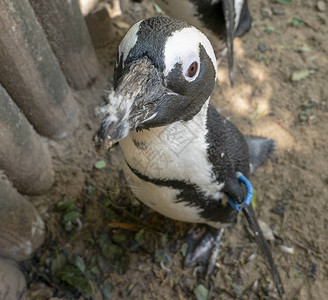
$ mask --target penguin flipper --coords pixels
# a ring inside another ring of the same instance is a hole
[[[243,35],[249,31],[252,25],[252,17],[249,10],[247,0],[244,0],[242,4],[242,8],[240,12],[240,18],[235,25],[236,11],[236,7],[234,1],[228,0],[222,0],[222,7],[224,15],[225,20],[226,34],[226,41],[228,53],[229,74],[230,82],[232,87],[234,86],[233,59],[233,41],[235,37],[239,37]]]
[[[249,10],[247,0],[245,0],[243,3],[243,4],[240,16],[239,23],[236,27],[235,30],[234,37],[240,37],[247,33],[251,28],[253,19]]]
[[[251,136],[245,136],[245,138],[249,148],[250,172],[250,174],[253,174],[257,168],[264,164],[273,154],[275,150],[276,144],[274,140],[267,138]]]
[[[233,48],[234,28],[234,5],[232,1],[228,0],[223,0],[223,10],[225,19],[226,31],[226,40],[228,52],[229,75],[230,81],[232,87],[234,86],[233,65]]]
[[[238,183],[236,172],[241,172],[247,177],[249,173],[249,159],[248,146],[244,136],[242,134],[236,127],[219,113],[215,107],[210,104],[208,108],[207,128],[208,132],[206,137],[208,145],[208,157],[213,166],[213,171],[217,178],[218,182],[225,182],[228,178],[232,178]]]

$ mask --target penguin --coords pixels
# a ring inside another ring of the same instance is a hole
[[[214,48],[217,59],[217,65],[219,66],[221,59],[228,53],[229,74],[231,85],[234,86],[233,65],[233,39],[245,35],[251,28],[253,19],[249,9],[247,0],[183,0],[179,1],[169,0],[155,0],[168,16],[185,20],[201,30],[209,33],[210,39]]]
[[[101,127],[94,137],[94,145],[97,151],[106,150],[118,141],[124,157],[124,173],[128,185],[133,187],[133,192],[138,199],[154,210],[170,218],[185,222],[206,224],[216,232],[218,239],[210,233],[201,236],[205,242],[200,241],[189,255],[190,261],[194,262],[194,257],[200,257],[206,247],[213,252],[213,245],[222,237],[222,228],[235,221],[238,212],[229,205],[228,197],[239,203],[243,202],[244,192],[236,174],[240,172],[247,177],[270,158],[273,152],[275,143],[272,139],[257,137],[244,137],[238,129],[209,103],[216,81],[217,72],[215,55],[210,42],[202,32],[185,21],[161,16],[142,20],[131,27],[119,46],[114,75],[114,89],[109,96],[109,102],[98,109],[102,119]]]

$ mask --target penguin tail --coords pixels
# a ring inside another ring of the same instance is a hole
[[[259,167],[268,161],[268,160],[273,154],[275,150],[276,146],[276,144],[274,140],[267,138],[250,136],[246,136],[245,138],[249,148],[250,168],[250,174],[253,174],[256,170]]]

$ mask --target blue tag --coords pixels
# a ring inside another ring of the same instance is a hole
[[[250,182],[241,172],[237,172],[237,177],[239,181],[245,185],[247,192],[246,196],[243,202],[241,203],[237,203],[229,196],[228,195],[229,200],[229,204],[235,209],[238,211],[239,211],[243,208],[244,204],[248,206],[250,205],[253,195],[253,188]]]

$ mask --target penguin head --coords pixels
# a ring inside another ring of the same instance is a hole
[[[139,22],[132,26],[123,39],[119,46],[114,74],[114,90],[109,97],[109,103],[100,109],[103,115],[102,126],[95,138],[95,145],[98,150],[106,149],[116,142],[125,137],[133,130],[140,130],[163,126],[180,121],[188,121],[194,117],[209,98],[214,88],[216,77],[216,61],[213,49],[209,41],[205,35],[193,26],[183,21],[165,17],[153,17]]]

